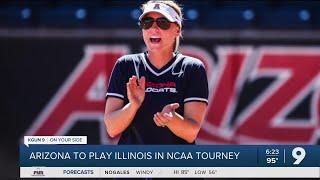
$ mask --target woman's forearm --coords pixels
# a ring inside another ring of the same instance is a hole
[[[122,108],[113,112],[105,113],[104,120],[105,124],[107,128],[107,131],[110,137],[114,137],[118,135],[124,131],[131,123],[138,109],[139,108],[135,107],[130,103],[128,103]]]
[[[177,136],[185,140],[190,143],[194,142],[194,141],[196,138],[201,126],[200,123],[190,118],[186,118],[177,113],[176,112],[173,118],[167,125],[168,128]]]

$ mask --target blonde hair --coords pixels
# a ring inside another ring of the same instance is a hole
[[[144,11],[146,5],[150,3],[162,3],[167,5],[174,9],[178,14],[182,21],[183,19],[183,14],[182,9],[183,9],[181,5],[180,5],[174,0],[150,0],[146,2],[141,5],[141,10]],[[174,52],[177,51],[178,48],[180,43],[180,38],[181,37],[182,39],[182,24],[181,22],[180,32],[180,36],[179,38],[178,36],[175,40]]]

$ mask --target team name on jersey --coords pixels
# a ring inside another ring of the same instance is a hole
[[[158,83],[152,82],[148,81],[150,82],[146,82],[146,88],[145,92],[163,93],[177,93],[176,87],[176,83],[174,82],[162,82]]]

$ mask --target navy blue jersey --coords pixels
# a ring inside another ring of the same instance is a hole
[[[198,101],[208,103],[208,84],[205,69],[203,63],[199,60],[195,58],[176,53],[174,57],[162,68],[158,69],[151,64],[146,53],[142,53],[138,54],[125,55],[118,59],[114,67],[109,83],[107,93],[107,97],[115,97],[124,100],[124,104],[128,103],[126,84],[133,75],[136,75],[140,79],[143,75],[146,79],[145,99],[128,128],[123,132],[119,141],[119,144],[189,144],[188,142],[172,133],[167,127],[158,127],[153,120],[154,114],[162,111],[163,107],[171,103],[179,103],[180,107],[175,111],[183,116],[184,112],[184,103],[194,101]]]

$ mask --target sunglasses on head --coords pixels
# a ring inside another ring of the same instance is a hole
[[[154,19],[150,17],[144,17],[144,19],[143,17],[139,23],[139,25],[141,28],[146,30],[152,27],[154,22],[156,22],[157,26],[163,30],[168,30],[170,28],[171,22],[167,19],[165,17],[161,17],[156,19]]]

